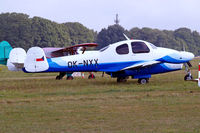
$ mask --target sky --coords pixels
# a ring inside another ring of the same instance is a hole
[[[173,30],[177,29],[181,27],[186,27],[196,31],[200,32],[200,0],[0,0],[0,13],[12,12],[23,13],[27,14],[31,17],[37,16],[45,18],[58,23],[71,22],[77,22],[81,23],[85,26],[96,31],[100,31],[102,28],[106,28],[110,25],[114,24],[115,15],[119,13],[120,25],[129,30],[134,27],[140,27],[138,28],[147,27],[160,29]]]

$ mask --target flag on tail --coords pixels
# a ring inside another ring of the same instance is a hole
[[[36,61],[44,61],[44,56],[41,58],[36,58]]]

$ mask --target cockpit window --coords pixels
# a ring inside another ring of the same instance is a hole
[[[143,42],[132,42],[131,44],[132,48],[132,52],[135,53],[149,53],[150,51],[146,44]]]
[[[154,49],[158,49],[157,48],[154,44],[150,43],[149,42],[150,46]]]
[[[102,52],[105,51],[109,46],[109,45],[105,47],[104,47],[98,51]]]
[[[128,44],[123,44],[121,45],[116,48],[116,52],[121,55],[122,54],[128,54],[129,53]]]

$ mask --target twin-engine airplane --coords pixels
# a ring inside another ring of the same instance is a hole
[[[55,79],[61,79],[66,73],[81,72],[104,72],[114,78],[117,78],[117,82],[125,82],[130,75],[134,79],[138,79],[138,83],[142,84],[146,84],[149,80],[152,74],[157,74],[180,70],[182,69],[183,63],[186,67],[187,73],[185,77],[184,76],[185,80],[193,79],[192,78],[189,68],[192,65],[188,62],[194,58],[194,54],[188,52],[182,51],[178,51],[171,49],[158,47],[148,42],[140,40],[131,40],[125,36],[127,40],[118,42],[107,46],[97,51],[85,51],[86,47],[98,46],[94,43],[85,44],[81,44],[65,48],[47,48],[33,47],[28,50],[27,53],[21,48],[15,48],[10,52],[10,56],[7,65],[9,70],[13,71],[20,70],[29,73],[58,72],[61,73]]]

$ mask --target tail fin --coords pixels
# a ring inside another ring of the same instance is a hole
[[[49,66],[49,65],[46,58],[45,54],[42,48],[38,47],[34,47],[30,48],[27,52],[27,55],[25,60],[24,67],[27,72],[40,72],[48,70]]]
[[[2,41],[1,43],[0,41],[0,64],[6,65],[7,63],[8,57],[9,59],[9,54],[12,49],[11,45],[6,41]]]
[[[13,71],[21,71],[24,66],[24,62],[26,57],[26,51],[24,49],[20,48],[15,48],[13,49],[12,49],[9,55],[9,60],[8,58],[7,64],[8,70]]]

